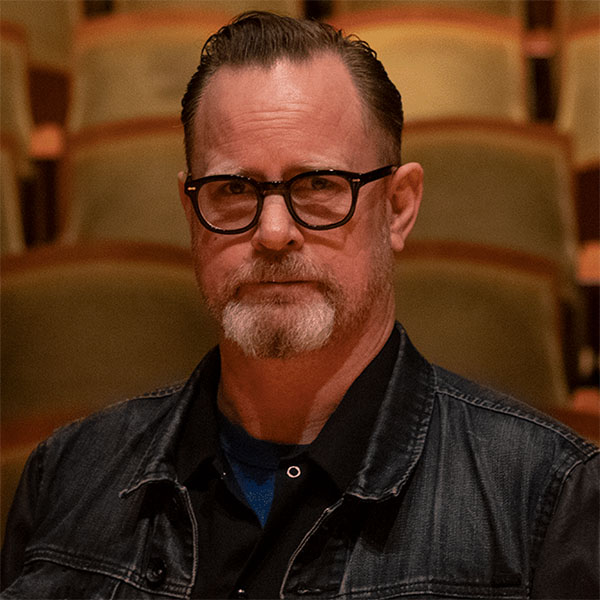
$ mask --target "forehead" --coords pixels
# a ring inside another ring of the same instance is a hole
[[[209,80],[199,103],[194,125],[194,162],[196,167],[210,169],[211,160],[225,159],[225,155],[231,155],[231,161],[238,165],[241,152],[249,161],[253,152],[269,151],[281,158],[292,157],[295,149],[315,156],[304,156],[307,161],[315,160],[321,167],[323,160],[354,160],[350,155],[358,146],[364,154],[371,143],[367,133],[369,129],[359,95],[351,76],[341,59],[334,54],[324,54],[298,63],[282,59],[267,67],[259,66],[221,67]],[[344,156],[330,156],[332,151]],[[351,165],[333,164],[339,167]]]

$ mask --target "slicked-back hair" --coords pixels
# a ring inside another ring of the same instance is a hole
[[[185,147],[188,170],[190,173],[193,152],[194,124],[200,99],[209,80],[221,66],[261,66],[268,68],[281,58],[296,62],[306,61],[320,54],[328,53],[339,56],[348,69],[357,90],[367,117],[377,125],[381,138],[379,144],[381,159],[388,163],[400,164],[401,140],[403,121],[402,99],[399,92],[389,78],[375,51],[365,42],[353,35],[346,35],[330,25],[312,20],[291,18],[261,11],[251,11],[240,15],[209,38],[202,49],[200,64],[190,81],[182,101],[181,119],[184,127]]]

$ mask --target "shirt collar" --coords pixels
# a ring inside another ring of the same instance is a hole
[[[186,383],[152,393],[148,397],[157,397],[164,401],[165,411],[156,430],[127,486],[120,492],[120,496],[124,498],[149,484],[163,482],[170,482],[176,485],[182,480],[176,467],[180,444],[178,442],[186,428],[189,412],[196,404],[195,399],[198,391],[207,390],[214,384],[216,386],[218,382],[220,358],[218,348],[213,348],[203,359]],[[207,425],[207,433],[212,429]]]
[[[363,383],[373,381],[367,372],[364,378],[359,376],[312,446],[310,456],[330,474],[339,488],[343,489],[347,478],[353,479],[346,491],[360,499],[379,499],[398,494],[421,455],[433,409],[436,382],[432,366],[416,351],[402,327],[397,323],[395,331],[400,334],[399,348],[381,401],[361,402],[362,398],[373,397],[373,390]],[[218,433],[216,419],[216,393],[220,372],[220,357],[217,347],[207,354],[185,385],[172,390],[173,400],[166,409],[163,421],[126,488],[120,492],[123,498],[146,484],[160,481],[185,482],[198,467],[218,455]],[[352,448],[356,435],[368,440],[361,450],[364,454],[356,472],[354,462],[360,454],[358,447],[350,460],[345,460],[341,452],[328,452],[328,447]],[[381,356],[393,356],[394,333],[373,362],[378,363]],[[365,407],[372,411],[373,427],[366,426],[357,413]],[[333,438],[339,431],[343,437],[343,442]],[[372,373],[379,371],[375,364]],[[371,364],[365,371],[371,373]],[[354,423],[352,429],[348,426],[348,422]]]
[[[402,334],[397,358],[392,371],[390,381],[381,403],[361,466],[347,493],[363,500],[381,501],[391,496],[399,495],[421,457],[428,433],[434,408],[437,386],[437,378],[433,367],[415,348],[401,325],[397,322],[396,329]]]
[[[316,439],[302,453],[305,457],[314,462],[330,477],[340,492],[344,492],[357,473],[365,453],[375,419],[385,392],[396,360],[401,336],[395,328],[383,348],[348,389],[341,403],[333,413]],[[198,382],[194,400],[186,418],[176,457],[176,469],[181,481],[185,482],[190,476],[204,466],[208,466],[219,455],[218,420],[216,404],[216,395],[220,368],[220,364],[214,364],[207,381]]]
[[[376,417],[389,382],[397,356],[400,343],[400,334],[395,328],[382,349],[352,384],[335,410],[317,437],[307,449],[307,456],[321,467],[331,478],[342,494],[357,474],[366,451]]]
[[[194,397],[185,419],[179,441],[175,458],[175,466],[180,482],[186,482],[192,474],[204,465],[212,464],[219,451],[219,444],[217,410],[216,402],[218,385],[220,376],[220,354],[216,351],[206,366],[204,379],[197,381],[194,390]]]

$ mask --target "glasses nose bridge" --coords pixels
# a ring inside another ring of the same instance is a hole
[[[262,199],[264,199],[268,195],[279,195],[283,196],[284,200],[288,201],[289,195],[289,186],[288,182],[281,180],[276,181],[258,182],[258,189]]]

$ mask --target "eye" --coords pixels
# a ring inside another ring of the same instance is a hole
[[[294,182],[293,191],[298,194],[314,197],[315,195],[320,196],[324,193],[333,193],[339,185],[332,176],[316,175],[308,175],[310,176],[302,177]]]
[[[247,193],[250,191],[249,188],[250,186],[245,182],[238,180],[233,180],[224,185],[224,192],[229,194],[236,195]]]
[[[332,181],[326,177],[314,176],[309,179],[308,183],[311,189],[318,191],[326,190],[332,187],[333,185]]]

